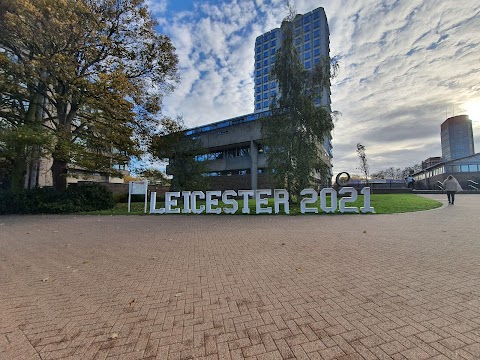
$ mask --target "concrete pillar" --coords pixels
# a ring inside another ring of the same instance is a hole
[[[250,169],[251,175],[251,189],[253,190],[257,190],[258,165],[258,144],[251,140],[250,145],[250,151],[251,165]]]

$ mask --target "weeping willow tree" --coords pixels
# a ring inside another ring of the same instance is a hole
[[[328,138],[334,127],[334,115],[329,106],[322,106],[322,96],[328,96],[330,81],[335,75],[338,65],[329,58],[324,58],[310,70],[306,70],[301,61],[294,42],[294,21],[296,15],[294,11],[290,11],[290,15],[283,20],[281,29],[283,37],[281,46],[276,54],[275,62],[271,69],[270,75],[278,83],[279,95],[272,99],[270,108],[271,116],[265,118],[262,127],[263,139],[268,147],[267,160],[271,178],[276,186],[286,188],[292,196],[298,196],[302,189],[313,186],[326,177],[329,169],[329,160],[321,144]]]

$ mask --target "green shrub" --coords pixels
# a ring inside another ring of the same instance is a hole
[[[16,192],[8,191],[0,191],[0,214],[31,214],[48,213],[55,214],[112,209],[115,205],[111,191],[101,184],[90,183],[68,188],[66,192],[62,193],[56,191],[50,188],[38,188]]]
[[[98,183],[88,183],[86,184],[78,185],[74,187],[68,187],[66,193],[67,199],[71,200],[77,208],[76,212],[85,211],[91,211],[111,209],[116,205],[111,191],[103,185]]]

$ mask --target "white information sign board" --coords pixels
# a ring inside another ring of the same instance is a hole
[[[148,180],[143,180],[145,181],[130,181],[129,184],[128,208],[128,212],[130,212],[131,204],[131,195],[144,195],[144,203],[145,201],[144,209],[144,213],[146,213],[147,209],[147,200],[148,184]]]

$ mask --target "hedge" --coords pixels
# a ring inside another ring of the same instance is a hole
[[[82,212],[111,209],[115,206],[112,192],[103,185],[95,183],[86,184],[68,187],[66,191],[61,193],[49,188],[42,188],[28,189],[17,192],[9,191],[0,191],[0,214],[56,214]]]

